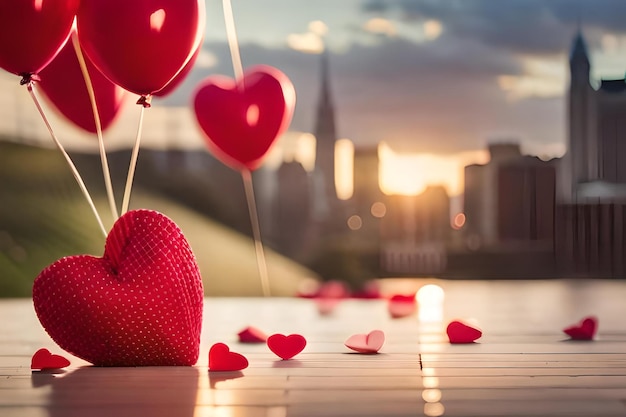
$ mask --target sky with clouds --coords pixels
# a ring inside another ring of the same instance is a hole
[[[547,158],[564,154],[566,139],[566,92],[569,80],[568,56],[575,32],[582,27],[592,62],[592,81],[597,83],[601,78],[623,78],[626,71],[626,0],[231,0],[244,68],[260,63],[275,66],[287,74],[296,87],[297,103],[291,131],[312,133],[319,91],[321,50],[325,48],[329,57],[331,86],[335,104],[339,138],[349,138],[358,148],[383,143],[398,183],[412,181],[419,175],[432,174],[423,183],[446,183],[453,194],[461,192],[463,165],[486,162],[485,145],[490,142],[519,141],[524,152]],[[221,0],[207,0],[207,25],[202,53],[188,78],[169,98],[153,100],[153,109],[145,114],[143,146],[203,147],[202,138],[189,106],[195,86],[207,75],[234,73],[228,48]],[[0,133],[15,132],[51,143],[28,98],[11,73],[0,73]],[[129,102],[115,126],[104,135],[110,148],[132,146],[138,111]],[[69,146],[95,148],[95,142],[51,114],[57,134]],[[441,170],[421,170],[416,158],[428,154]],[[399,155],[410,156],[403,165]]]
[[[620,0],[298,0],[232,0],[244,67],[263,62],[283,70],[295,84],[298,100],[292,128],[299,131],[312,131],[319,86],[319,55],[314,54],[325,44],[329,54],[332,89],[335,101],[339,136],[353,140],[358,147],[385,141],[395,150],[409,152],[450,153],[482,149],[488,141],[519,140],[527,152],[548,156],[563,153],[565,140],[565,93],[568,81],[568,55],[573,37],[580,22],[589,47],[595,79],[623,77],[626,67],[626,1]],[[203,55],[199,64],[181,89],[166,104],[185,104],[192,89],[203,76],[215,73],[233,74],[226,38],[220,0],[209,0],[207,4],[207,29]]]

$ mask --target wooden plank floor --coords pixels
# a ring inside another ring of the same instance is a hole
[[[193,367],[95,368],[71,356],[72,366],[63,373],[30,372],[30,356],[41,346],[62,353],[41,329],[28,299],[0,301],[0,416],[107,416],[250,417],[352,416],[626,416],[626,281],[587,281],[453,282],[437,281],[446,294],[443,304],[425,301],[415,316],[391,320],[384,301],[343,301],[332,314],[322,317],[309,299],[255,299],[227,298],[206,300],[202,352],[199,363]],[[301,333],[309,343],[303,352],[290,361],[281,361],[263,345],[239,345],[236,333],[251,324],[269,333]],[[247,356],[251,366],[240,373],[209,373],[207,367],[209,346],[218,341]],[[456,318],[475,319],[485,333],[478,343],[470,345],[449,345],[443,332],[448,321]],[[353,354],[342,344],[349,335],[380,329],[386,333],[386,342],[378,355]],[[599,317],[598,339],[591,342],[568,342],[560,329],[592,313]],[[435,281],[385,280],[384,289],[388,293],[413,291]]]

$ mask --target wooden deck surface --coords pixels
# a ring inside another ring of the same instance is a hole
[[[35,317],[30,300],[0,300],[0,416],[82,416],[273,417],[328,416],[626,416],[626,281],[601,281],[437,282],[445,291],[444,304],[424,302],[415,316],[398,319],[390,318],[384,301],[347,300],[330,315],[320,316],[313,301],[302,299],[253,299],[236,298],[206,299],[201,358],[195,367],[97,368],[70,356],[73,364],[63,373],[30,372],[30,358],[39,347],[47,347],[54,353],[63,353],[46,335]],[[304,351],[290,361],[282,361],[263,345],[237,344],[237,332],[250,324],[269,333],[300,333],[309,341]],[[208,373],[208,349],[214,342],[223,342],[249,359],[250,367],[238,373]],[[449,345],[444,330],[448,320],[474,318],[484,331],[479,343],[468,345]],[[366,333],[376,328],[385,331],[387,341],[378,355],[352,354],[342,343],[354,333]],[[569,342],[561,330],[591,313],[599,318],[598,339],[590,342]],[[406,292],[422,288],[426,280],[385,281],[385,292]]]

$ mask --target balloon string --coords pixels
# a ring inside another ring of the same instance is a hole
[[[128,210],[134,177],[138,156],[143,126],[144,112],[146,107],[149,107],[150,97],[148,96],[144,100],[148,105],[142,104],[140,114],[135,143],[132,152],[123,199],[121,215],[124,215]]]
[[[119,217],[117,210],[110,174],[104,143],[100,118],[92,82],[87,67],[83,54],[81,50],[77,34],[74,30],[71,37],[74,49],[80,65],[81,70],[89,96],[95,123],[98,140],[101,163],[110,209],[114,222]]]
[[[263,293],[265,297],[270,297],[270,287],[266,259],[265,257],[263,244],[261,238],[260,228],[257,209],[256,205],[251,174],[249,170],[245,169],[241,171],[245,192],[252,228],[254,242],[256,255],[257,265],[259,271]]]
[[[225,22],[227,37],[231,55],[235,78],[238,82],[243,80],[243,68],[239,48],[235,26],[234,18],[232,8],[231,0],[223,0],[223,7]]]
[[[29,93],[47,128],[55,144],[64,157],[68,164],[75,179],[95,216],[103,234],[106,238],[107,232],[104,226],[93,201],[77,169],[69,155],[67,153],[62,145],[57,138],[40,104],[34,92],[33,83],[31,82],[26,84]]]

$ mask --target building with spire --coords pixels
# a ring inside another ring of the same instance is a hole
[[[332,216],[338,202],[335,184],[335,148],[337,137],[335,118],[335,111],[332,99],[329,72],[328,54],[325,50],[321,56],[320,81],[320,88],[314,130],[316,141],[316,151],[314,175],[314,217],[319,222],[325,222]]]
[[[568,93],[568,145],[561,172],[559,196],[561,201],[574,203],[592,200],[612,201],[626,198],[626,158],[626,82],[625,78],[605,80],[601,80],[597,89],[593,87],[590,79],[591,65],[587,48],[582,32],[579,30],[574,39],[570,57],[570,85]]]
[[[574,39],[570,57],[570,85],[567,98],[568,110],[568,136],[567,151],[562,163],[559,180],[559,202],[554,213],[555,253],[558,270],[565,276],[626,277],[626,172],[626,82],[625,78],[602,80],[597,84],[590,81],[591,63],[580,27]]]

